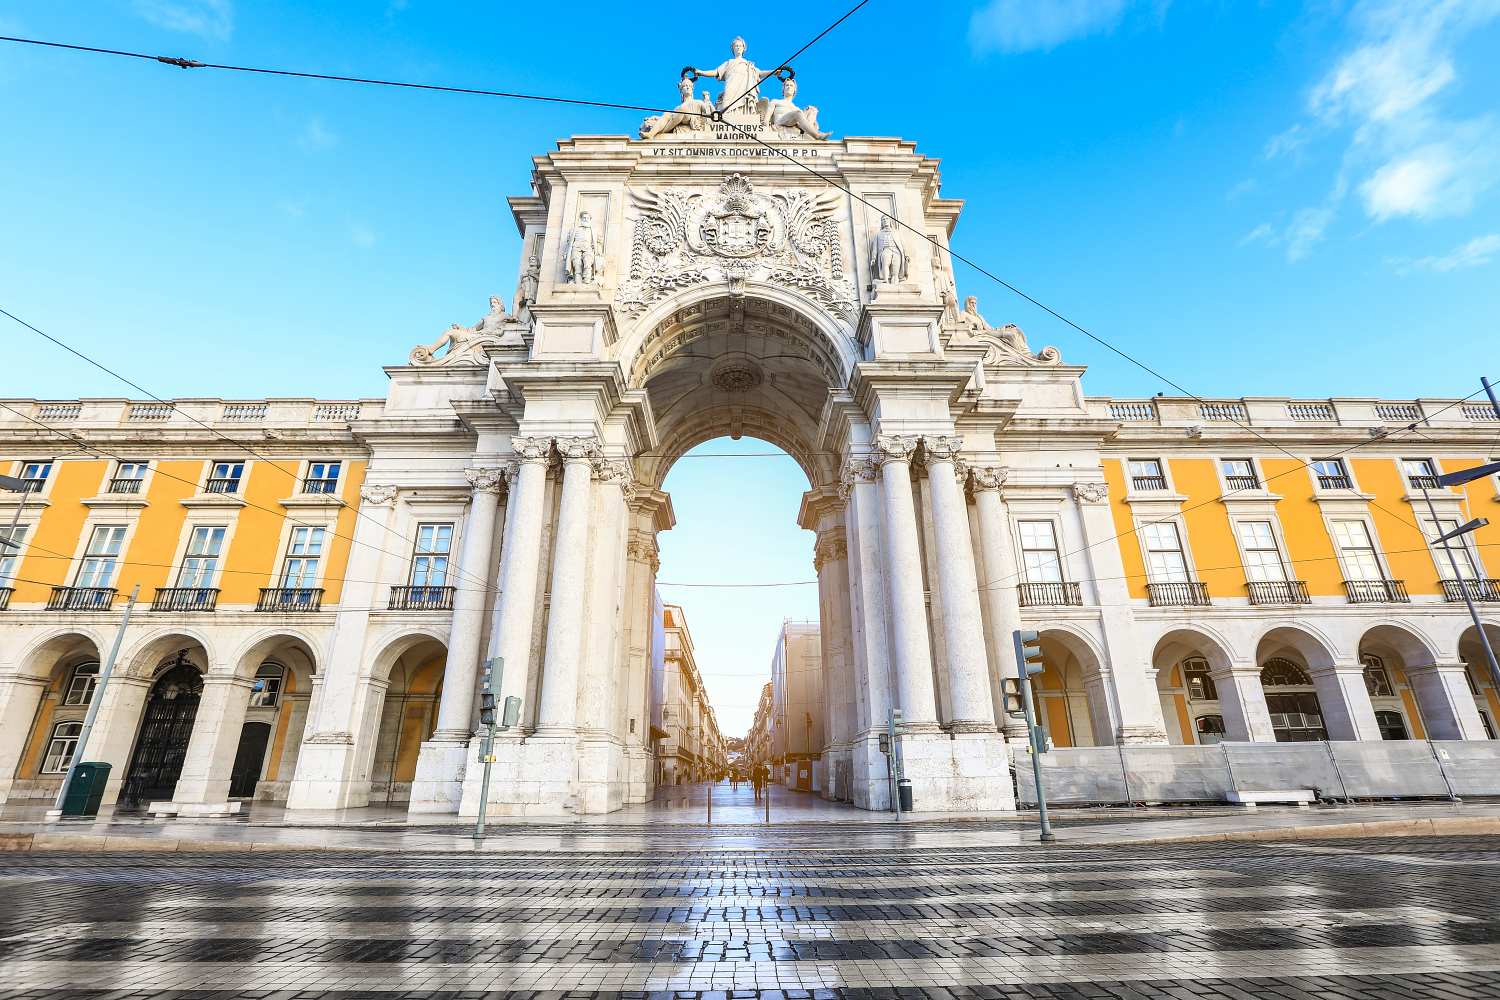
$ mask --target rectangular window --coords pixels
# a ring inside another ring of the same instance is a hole
[[[304,493],[313,493],[332,494],[336,492],[342,462],[313,462],[309,463],[307,475],[304,481]]]
[[[14,585],[12,582],[24,548],[25,538],[29,525],[17,525],[13,528],[9,525],[2,525],[0,529],[0,587],[10,587]]]
[[[37,492],[41,491],[50,475],[53,463],[48,462],[29,462],[23,463],[20,478],[25,481],[25,489],[29,492]]]
[[[1063,581],[1054,524],[1049,520],[1019,522],[1018,527],[1026,581],[1033,583],[1050,583]]]
[[[1128,461],[1128,466],[1132,487],[1137,490],[1165,490],[1167,486],[1161,462],[1155,459],[1133,459]]]
[[[111,586],[126,531],[126,525],[101,525],[94,528],[74,582],[75,587],[90,587],[105,588]]]
[[[210,476],[205,486],[205,492],[212,493],[233,494],[239,492],[245,464],[237,461],[215,462],[211,470]]]
[[[414,587],[445,587],[454,525],[445,523],[439,524],[419,524],[411,571],[410,584]]]
[[[1252,460],[1246,459],[1222,459],[1221,464],[1221,471],[1227,487],[1232,490],[1243,490],[1256,489],[1260,486]]]
[[[181,588],[212,588],[226,528],[218,526],[200,526],[194,528],[187,547],[180,572],[177,586]]]
[[[313,588],[317,586],[319,562],[323,545],[325,531],[323,527],[300,526],[293,529],[289,542],[280,585],[285,588]]]
[[[64,700],[64,706],[88,706],[96,686],[100,667],[98,663],[86,663],[74,668]]]
[[[1453,566],[1442,544],[1434,541],[1441,535],[1456,529],[1459,523],[1455,518],[1440,518],[1435,522],[1430,518],[1423,518],[1422,522],[1424,531],[1433,547],[1433,554],[1439,568],[1440,577],[1447,578],[1453,571]],[[1481,575],[1466,536],[1448,540],[1447,549],[1451,551],[1458,568],[1459,579],[1471,580],[1479,579]]]
[[[140,493],[148,467],[148,463],[135,462],[120,462],[117,466],[114,476],[110,483],[109,488],[109,493]]]
[[[78,740],[82,730],[82,722],[64,722],[57,725],[54,729],[41,770],[45,773],[62,773],[67,770],[76,751]]]
[[[1247,579],[1252,582],[1282,582],[1286,580],[1286,571],[1276,541],[1271,521],[1240,521],[1237,526],[1242,548]]]
[[[1148,574],[1151,581],[1158,583],[1189,582],[1189,578],[1184,554],[1177,526],[1173,521],[1149,523],[1140,529],[1145,543],[1148,560]]]
[[[1347,489],[1352,488],[1352,484],[1343,461],[1337,458],[1315,459],[1311,464],[1314,473],[1317,477],[1319,486],[1324,489]]]
[[[1217,690],[1206,661],[1198,660],[1190,660],[1183,663],[1183,676],[1191,701],[1217,701]]]
[[[1382,580],[1384,575],[1367,526],[1363,520],[1336,520],[1330,525],[1348,580]]]
[[[1437,471],[1433,462],[1428,459],[1419,459],[1407,458],[1400,461],[1409,486],[1414,490],[1426,489],[1430,490],[1438,488]]]

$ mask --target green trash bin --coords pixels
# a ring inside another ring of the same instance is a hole
[[[61,811],[63,816],[94,816],[98,814],[112,765],[102,762],[82,762],[75,768],[64,798]]]

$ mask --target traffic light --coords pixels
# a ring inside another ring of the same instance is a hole
[[[494,694],[487,690],[480,693],[480,723],[485,726],[493,726],[496,722],[496,700]]]
[[[1002,684],[1004,699],[1004,708],[1007,715],[1016,718],[1024,717],[1025,711],[1019,678],[1004,678]]]
[[[889,755],[891,751],[890,737],[888,733],[881,733],[878,737],[880,753]]]
[[[1032,630],[1016,630],[1014,634],[1018,671],[1022,676],[1029,677],[1039,673],[1045,669],[1041,650],[1039,633]]]

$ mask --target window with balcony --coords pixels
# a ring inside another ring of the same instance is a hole
[[[13,527],[9,525],[0,526],[0,588],[9,588],[13,586],[13,581],[24,547],[25,538],[29,525],[19,524]]]
[[[341,469],[341,462],[310,462],[303,484],[303,492],[309,494],[333,494],[337,492],[339,476]]]
[[[1218,701],[1216,685],[1210,673],[1210,669],[1206,659],[1194,658],[1183,662],[1182,666],[1184,683],[1191,701]]]
[[[64,706],[85,706],[89,704],[97,683],[100,667],[97,662],[86,662],[75,667],[70,677],[63,701]]]
[[[38,461],[34,462],[23,462],[20,477],[24,482],[26,492],[39,492],[43,489],[52,470],[52,463],[48,461]]]
[[[41,769],[42,773],[57,774],[66,772],[75,754],[83,726],[83,722],[64,722],[57,724],[54,728]]]
[[[452,523],[419,523],[415,543],[408,586],[392,588],[389,607],[393,610],[443,610],[452,607],[453,588],[447,584],[453,529]]]
[[[1362,520],[1344,519],[1331,522],[1332,532],[1347,579],[1358,581],[1377,581],[1383,579],[1383,570],[1367,524]]]
[[[1227,488],[1231,490],[1251,490],[1258,489],[1260,485],[1252,459],[1221,459],[1221,471]]]
[[[106,588],[112,585],[127,528],[123,525],[99,525],[94,527],[74,581],[75,588]]]
[[[1401,460],[1402,469],[1409,487],[1413,490],[1418,491],[1425,489],[1429,490],[1438,489],[1437,471],[1434,463],[1431,459],[1413,458],[1406,458]]]
[[[244,470],[244,461],[225,461],[213,463],[209,477],[205,484],[205,493],[228,494],[236,494],[240,491]]]
[[[320,562],[326,529],[320,526],[297,526],[292,529],[280,579],[281,588],[310,589],[317,586]]]
[[[1152,606],[1205,606],[1210,603],[1205,584],[1190,578],[1181,538],[1177,524],[1171,521],[1155,521],[1142,526],[1140,532],[1147,556],[1148,596]]]
[[[1345,467],[1343,458],[1315,458],[1312,464],[1313,475],[1318,476],[1318,488],[1328,490],[1348,490],[1354,488],[1354,480],[1349,478],[1349,470]]]
[[[177,587],[182,588],[209,588],[213,586],[226,530],[224,526],[198,526],[193,529],[179,573]]]
[[[1287,577],[1271,521],[1242,521],[1237,524],[1247,578],[1254,582],[1284,582]]]
[[[1081,593],[1077,583],[1064,582],[1055,524],[1050,520],[1030,520],[1017,522],[1024,576],[1024,582],[1020,584],[1020,603],[1027,607],[1076,605],[1081,604]]]
[[[148,463],[140,462],[119,462],[108,487],[108,492],[112,494],[137,494],[142,492],[144,480],[148,469]]]
[[[1456,563],[1458,578],[1465,580],[1477,580],[1481,575],[1478,564],[1469,545],[1467,536],[1449,539],[1445,545],[1435,540],[1441,536],[1456,529],[1460,523],[1455,518],[1440,518],[1435,521],[1431,517],[1422,519],[1423,529],[1433,547],[1433,553],[1443,577],[1451,577]],[[1449,560],[1449,551],[1454,558]]]
[[[1131,459],[1127,464],[1132,488],[1137,491],[1163,491],[1168,488],[1161,461],[1156,459]]]

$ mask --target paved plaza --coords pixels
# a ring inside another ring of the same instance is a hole
[[[597,833],[544,850],[517,846],[507,827],[486,853],[317,851],[14,853],[0,858],[0,998],[244,998],[381,997],[735,997],[1274,998],[1434,998],[1500,998],[1500,838],[1426,838],[1128,846],[1081,842],[1080,834],[1116,826],[1106,817],[1064,816],[1064,842],[1046,848],[1004,829],[928,823],[921,838],[896,847],[890,831],[866,824],[773,826],[723,842],[691,826],[657,827],[660,845],[631,827]]]

